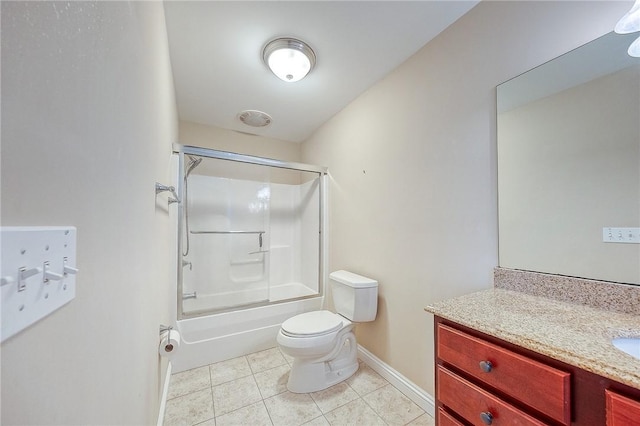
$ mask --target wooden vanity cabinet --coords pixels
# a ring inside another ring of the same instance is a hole
[[[610,390],[605,390],[606,406],[606,426],[640,426],[640,402],[626,397]]]
[[[448,413],[441,407],[437,409],[436,418],[436,423],[440,426],[465,426],[461,423]]]
[[[464,425],[577,425],[600,426],[640,426],[640,390],[619,383],[460,325],[436,316],[435,326],[436,396],[437,403],[436,422],[437,426]]]

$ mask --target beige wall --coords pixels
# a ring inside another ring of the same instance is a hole
[[[263,157],[276,159],[286,161],[299,162],[301,157],[301,145],[298,143],[286,141],[255,135],[187,121],[180,121],[179,126],[179,144],[188,145]]]
[[[167,363],[159,360],[157,352],[159,325],[175,319],[175,285],[174,230],[169,219],[164,194],[155,201],[154,182],[169,183],[171,144],[177,137],[177,122],[162,3],[155,2],[2,2],[2,121],[1,180],[2,225],[73,225],[77,227],[77,296],[71,303],[2,344],[2,411],[1,424],[98,424],[131,425],[156,424],[159,405],[159,393]]]
[[[640,284],[640,245],[602,243],[602,228],[610,226],[640,226],[640,66],[634,66],[499,114],[500,263],[502,267],[537,271],[618,282]]]
[[[329,166],[331,178],[330,199],[330,270],[346,269],[380,280],[379,314],[375,322],[358,325],[358,341],[377,356],[433,395],[433,350],[432,317],[422,310],[429,302],[489,287],[492,283],[492,268],[497,265],[497,208],[495,87],[502,82],[611,30],[618,18],[631,7],[632,2],[496,2],[484,1],[319,129],[303,146],[303,161]]]
[[[259,136],[187,121],[179,121],[179,144],[187,145],[274,159],[287,162],[300,162],[301,152],[301,145],[297,143]],[[205,160],[197,169],[196,174],[260,181],[268,181],[276,183],[297,184],[306,181],[307,177],[300,173],[290,170],[264,166],[257,166],[250,164],[243,164],[221,160]]]

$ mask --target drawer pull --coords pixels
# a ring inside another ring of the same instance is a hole
[[[491,425],[493,420],[493,415],[489,412],[481,412],[480,415],[480,417],[483,423],[487,425]]]
[[[493,367],[491,362],[489,361],[480,361],[479,365],[480,365],[481,370],[486,373],[487,373],[491,372]]]

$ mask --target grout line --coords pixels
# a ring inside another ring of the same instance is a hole
[[[262,402],[262,406],[264,407],[265,411],[266,412],[270,422],[272,426],[274,426],[274,423],[272,417],[271,419],[271,414],[270,414],[268,409],[263,399],[261,402]]]
[[[210,387],[211,400],[212,404],[213,415],[214,423],[215,423],[216,414],[215,399],[214,401],[213,391],[213,387]]]

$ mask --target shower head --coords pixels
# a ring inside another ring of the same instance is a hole
[[[185,176],[185,178],[189,176],[189,175],[202,161],[202,157],[194,157],[189,155],[188,157],[189,159],[189,163],[186,169]]]

